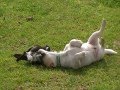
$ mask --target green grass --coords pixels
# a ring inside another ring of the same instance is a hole
[[[120,54],[119,54],[120,50],[120,0],[1,0],[0,3],[0,90],[57,90],[61,89],[72,90],[120,90]],[[35,44],[44,45],[48,45],[52,47],[52,50],[56,50],[58,51],[63,50],[65,44],[69,42],[71,39],[76,38],[80,39],[85,42],[90,35],[100,26],[100,22],[104,17],[107,21],[107,26],[104,35],[106,43],[106,48],[111,48],[117,51],[118,55],[112,56],[105,56],[104,59],[89,66],[81,68],[77,70],[61,68],[57,68],[51,69],[40,66],[34,66],[30,64],[23,61],[17,63],[12,55],[15,53],[20,53],[27,49],[31,46]],[[32,21],[27,21],[26,18],[30,16],[34,17]]]

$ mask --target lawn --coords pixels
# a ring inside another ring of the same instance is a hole
[[[0,0],[0,90],[61,90],[65,89],[66,90],[120,90],[120,32],[120,0]],[[118,54],[113,56],[105,56],[104,59],[99,62],[94,63],[91,65],[78,69],[78,70],[62,68],[57,68],[51,69],[41,66],[35,66],[28,63],[24,61],[16,62],[14,57],[12,55],[15,53],[21,53],[33,45],[37,44],[42,46],[46,44],[50,46],[52,50],[58,51],[63,50],[64,47],[71,39],[76,38],[80,39],[86,43],[88,37],[90,36],[92,32],[96,31],[100,26],[101,21],[104,17],[107,21],[107,25],[103,36],[105,39],[105,43],[107,48],[111,48],[118,52]],[[30,20],[29,17],[33,17]]]

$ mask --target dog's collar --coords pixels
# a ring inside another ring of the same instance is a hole
[[[57,54],[56,57],[56,62],[57,66],[61,66],[60,59],[60,54]]]

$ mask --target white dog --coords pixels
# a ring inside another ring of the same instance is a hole
[[[70,43],[65,46],[64,51],[58,52],[49,52],[42,49],[41,48],[38,52],[42,54],[43,56],[44,54],[43,61],[44,65],[48,66],[49,67],[57,67],[55,66],[70,67],[76,69],[90,64],[99,60],[106,54],[114,54],[118,53],[116,52],[111,49],[104,49],[104,43],[102,39],[101,42],[103,44],[100,44],[100,39],[98,38],[100,38],[102,34],[106,24],[105,20],[103,20],[100,30],[93,33],[89,38],[87,42],[88,43],[84,43],[80,40],[78,40],[74,39],[70,41]]]

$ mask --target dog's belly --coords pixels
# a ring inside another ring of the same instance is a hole
[[[91,52],[87,52],[86,51],[84,60],[81,61],[81,67],[89,65],[97,60],[94,58],[94,54]]]
[[[74,62],[73,64],[74,59],[74,55],[79,52],[81,51],[81,49],[75,48],[72,49],[67,51],[66,50],[66,54],[62,55],[61,60],[62,58],[61,62],[61,66],[66,67],[74,67]]]
[[[92,56],[94,57],[92,58],[91,59],[100,60],[104,55],[104,50],[105,49],[101,48],[101,45],[95,46],[92,45],[87,43],[84,43],[81,47],[82,51],[90,51],[90,53],[85,56],[89,56],[87,57]],[[89,59],[91,58],[87,58]]]
[[[85,43],[84,44],[83,43],[81,47],[82,51],[93,51],[93,46],[91,44]]]
[[[74,56],[74,54],[70,55],[72,54],[68,54],[65,56],[61,57],[62,61],[61,59],[61,66],[64,67],[72,67],[73,65],[72,60],[73,62]]]

